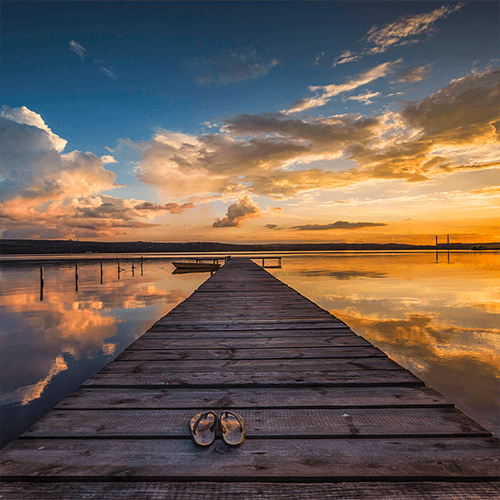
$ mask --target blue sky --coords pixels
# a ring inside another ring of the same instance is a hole
[[[500,239],[495,221],[499,201],[497,116],[492,103],[498,102],[499,3],[495,2],[7,2],[2,2],[2,122],[5,129],[0,188],[0,225],[6,237],[35,237],[177,241],[424,241],[432,233],[453,233],[459,239],[489,241]]]

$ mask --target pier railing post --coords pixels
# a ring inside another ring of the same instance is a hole
[[[43,301],[43,297],[44,281],[44,267],[40,267],[40,301]]]

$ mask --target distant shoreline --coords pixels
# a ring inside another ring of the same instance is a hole
[[[233,252],[251,252],[326,251],[372,250],[387,251],[410,250],[431,250],[436,249],[436,245],[415,245],[390,243],[386,244],[366,243],[328,243],[264,244],[231,244],[210,242],[167,243],[151,242],[102,242],[63,240],[36,240],[0,239],[0,255],[45,255],[97,253],[102,254],[108,253],[113,254],[186,253],[214,253],[229,254]],[[437,250],[500,250],[500,242],[493,243],[442,243],[437,245]]]

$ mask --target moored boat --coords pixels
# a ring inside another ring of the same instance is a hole
[[[196,270],[213,271],[217,270],[221,265],[217,263],[197,262],[172,261],[172,263],[177,269],[182,270]]]

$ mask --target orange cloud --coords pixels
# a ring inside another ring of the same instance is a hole
[[[342,93],[349,92],[361,86],[363,86],[373,81],[391,74],[394,70],[395,66],[403,61],[399,59],[395,61],[383,63],[363,73],[343,84],[334,84],[323,86],[310,86],[309,90],[317,93],[315,97],[301,99],[296,102],[291,109],[281,111],[287,114],[302,111],[324,105],[333,97]]]
[[[368,31],[367,41],[374,46],[371,52],[376,53],[385,52],[390,46],[404,45],[410,43],[407,38],[422,34],[429,34],[433,32],[433,24],[440,19],[448,17],[453,12],[458,10],[464,6],[465,2],[460,2],[454,6],[443,6],[431,12],[419,14],[412,16],[405,16],[385,25],[381,28],[374,26]],[[415,41],[415,38],[410,41]]]
[[[261,213],[259,206],[250,199],[249,196],[245,196],[236,203],[229,206],[226,216],[222,219],[218,219],[213,223],[213,227],[240,227],[245,220],[252,219],[260,217]]]
[[[6,230],[2,236],[10,238],[42,237],[50,238],[99,237],[130,233],[134,229],[146,227],[152,225],[139,219],[152,219],[163,212],[177,214],[195,206],[191,203],[180,203],[155,204],[138,200],[124,200],[98,194],[119,187],[115,182],[116,174],[105,168],[105,164],[116,162],[112,156],[97,157],[93,153],[76,151],[63,153],[67,141],[53,133],[40,116],[26,108],[10,108],[4,105],[0,117],[4,147],[0,154],[0,175],[3,179],[0,183],[0,217]]]
[[[143,153],[136,174],[139,180],[164,190],[169,196],[200,201],[230,196],[263,195],[275,199],[295,198],[310,190],[332,190],[363,183],[373,179],[421,182],[461,170],[472,169],[478,170],[497,166],[500,112],[496,104],[499,99],[499,70],[495,69],[455,80],[442,90],[418,103],[409,103],[399,112],[387,112],[377,117],[364,117],[356,115],[340,115],[316,118],[294,118],[283,113],[245,114],[224,120],[221,133],[195,136],[160,130],[151,141],[136,145]],[[373,69],[347,84],[322,88],[326,97],[349,90],[364,82],[388,73],[392,66],[385,64]],[[329,169],[307,168],[308,163],[319,160],[329,161],[336,166]]]

